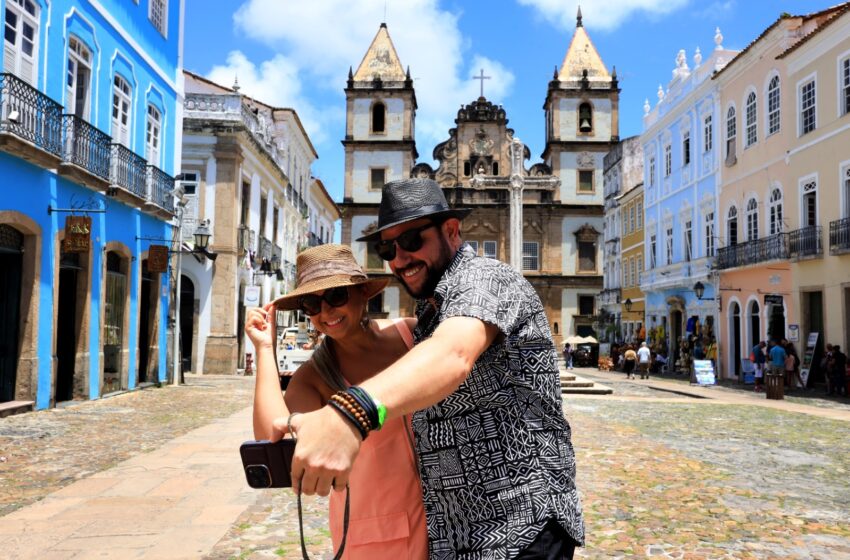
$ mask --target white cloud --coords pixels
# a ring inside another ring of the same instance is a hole
[[[207,75],[209,79],[217,83],[228,86],[238,77],[240,92],[272,106],[295,108],[313,142],[318,143],[324,140],[325,136],[324,126],[334,118],[339,118],[343,112],[341,108],[336,111],[319,111],[303,94],[299,69],[290,58],[280,54],[258,65],[249,60],[240,50],[229,52],[226,64],[214,66]]]
[[[402,3],[388,5],[387,19],[388,29],[402,64],[410,67],[416,90],[418,108],[416,125],[418,140],[428,146],[445,139],[460,104],[469,102],[478,97],[478,83],[470,78],[482,68],[493,78],[485,83],[485,96],[497,103],[510,93],[514,75],[500,63],[477,54],[470,55],[468,45],[458,27],[459,15],[440,9],[437,0],[406,0]],[[384,16],[385,0],[329,0],[313,1],[247,0],[233,16],[238,30],[284,54],[287,61],[295,64],[302,81],[341,96],[349,68],[357,69]]]
[[[688,0],[569,0],[517,0],[519,4],[532,7],[546,20],[563,29],[569,30],[575,27],[576,21],[577,8],[580,4],[584,23],[591,29],[614,30],[627,18],[635,12],[644,12],[650,15],[659,16],[673,12],[688,4]]]

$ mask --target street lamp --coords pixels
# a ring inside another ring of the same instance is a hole
[[[702,300],[705,288],[703,284],[701,282],[697,281],[693,288],[693,289],[698,300]]]
[[[632,307],[632,302],[630,298],[627,298],[624,303],[625,308],[627,312],[630,312]]]
[[[197,227],[193,236],[195,247],[204,252],[207,250],[211,233],[208,226],[208,220],[203,220]]]

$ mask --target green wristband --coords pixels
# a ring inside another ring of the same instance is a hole
[[[387,409],[385,405],[378,400],[373,397],[372,396],[372,400],[377,410],[378,414],[378,425],[376,429],[379,430],[382,428],[385,422],[387,414]]]

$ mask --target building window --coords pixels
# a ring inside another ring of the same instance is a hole
[[[684,243],[685,261],[690,261],[692,253],[692,220],[685,221],[684,230]]]
[[[656,168],[656,162],[654,156],[649,159],[649,182],[648,180],[650,186],[655,186]]]
[[[579,310],[579,314],[583,316],[590,316],[594,315],[595,311],[595,297],[591,295],[578,295]]]
[[[780,189],[776,188],[772,190],[769,201],[769,213],[770,235],[774,235],[782,232],[783,228],[783,218],[782,197],[782,193]]]
[[[637,229],[642,231],[643,225],[643,205],[642,201],[637,201],[637,209],[636,213],[637,217]]]
[[[32,85],[35,83],[36,73],[39,21],[39,5],[33,0],[7,0],[5,10],[4,50],[3,67],[5,72],[11,72],[21,79]]]
[[[273,210],[273,219],[272,240],[273,244],[277,245],[278,238],[279,220],[279,207],[276,205],[274,205]],[[322,241],[327,242],[325,237],[324,226],[322,226],[321,229],[322,233],[321,235]]]
[[[479,244],[478,241],[474,241],[468,240],[466,242],[471,248],[476,255],[478,255]]]
[[[596,272],[596,242],[585,240],[578,240],[579,272]]]
[[[643,258],[643,255],[639,254],[636,259],[637,274],[636,285],[638,288],[641,284],[642,280]]]
[[[657,264],[657,238],[655,234],[650,237],[650,268],[655,268]]]
[[[631,258],[629,263],[630,273],[630,286],[635,286],[637,282],[636,262],[636,258]]]
[[[802,187],[802,227],[817,226],[817,181],[813,179],[805,182]]]
[[[842,218],[850,218],[850,165],[844,169],[843,176],[843,201],[844,205],[843,214]]]
[[[593,170],[578,170],[578,177],[579,181],[578,190],[580,192],[592,192],[594,188],[593,180],[594,172]]]
[[[366,243],[367,252],[366,257],[366,268],[372,270],[384,270],[384,262],[379,256],[374,248],[372,243]]]
[[[841,79],[843,95],[841,97],[842,107],[841,114],[844,115],[850,113],[850,56],[841,62],[841,71],[842,77]]]
[[[260,200],[259,221],[259,233],[260,237],[266,237],[266,222],[268,206],[268,198],[266,194],[261,194]]]
[[[630,204],[629,209],[629,229],[630,233],[634,233],[636,230],[636,207],[634,204]]]
[[[497,241],[483,241],[483,256],[487,258],[497,259]]]
[[[115,74],[113,83],[112,124],[112,136],[114,140],[130,149],[130,133],[131,89],[127,81],[119,75]]]
[[[385,132],[386,106],[381,102],[377,102],[373,104],[371,114],[372,132],[381,134]]]
[[[683,165],[689,165],[691,159],[690,140],[690,132],[686,131],[683,135],[682,147],[683,153]]]
[[[386,182],[386,168],[370,168],[370,188],[374,190],[382,190],[384,185]]]
[[[160,149],[161,127],[162,118],[159,110],[154,106],[149,104],[147,108],[146,139],[146,158],[151,165],[160,166]]]
[[[714,212],[710,212],[705,215],[705,249],[707,257],[714,257],[715,247],[714,239],[715,235],[714,224]]]
[[[592,133],[593,129],[593,118],[591,105],[588,103],[582,103],[579,107],[579,133],[586,134]]]
[[[755,198],[753,198],[748,201],[746,209],[747,237],[747,241],[753,241],[758,239],[758,204]]]
[[[755,92],[751,92],[747,97],[745,105],[746,131],[746,146],[749,147],[757,142],[757,105]]]
[[[666,265],[671,265],[673,261],[673,227],[666,228],[666,236],[665,240],[666,248]]]
[[[672,148],[669,144],[664,147],[664,173],[665,177],[669,177],[672,172]]]
[[[774,76],[769,82],[767,94],[768,106],[768,135],[776,133],[780,130],[780,80],[778,76]]]
[[[800,89],[800,125],[801,135],[806,134],[812,131],[816,128],[816,86],[814,80],[810,80],[802,85]]]
[[[736,114],[734,106],[728,108],[726,120],[726,161],[727,165],[733,165],[736,161]]]
[[[66,82],[66,111],[83,119],[89,119],[89,91],[91,79],[91,64],[92,56],[90,50],[80,41],[75,37],[71,37],[69,43],[68,60]]]
[[[523,254],[522,263],[523,261],[523,270],[535,271],[539,269],[538,248],[538,242],[523,242],[522,246]]]
[[[711,151],[713,147],[713,130],[712,115],[707,115],[704,120],[704,151],[707,152]]]
[[[384,312],[383,307],[383,297],[384,295],[382,291],[368,300],[367,309],[367,313],[372,314],[381,314]]]
[[[727,217],[727,245],[730,246],[737,245],[738,241],[737,208],[733,206],[729,209]]]
[[[150,0],[149,7],[149,19],[154,26],[163,36],[167,36],[167,0]]]

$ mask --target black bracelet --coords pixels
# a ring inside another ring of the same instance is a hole
[[[370,424],[370,430],[379,429],[380,425],[378,411],[377,407],[372,399],[365,390],[364,390],[358,386],[352,386],[344,392],[349,395],[355,400],[366,413]]]
[[[368,431],[347,408],[332,399],[328,401],[328,405],[329,405],[336,410],[354,426],[360,434],[362,440],[365,440],[368,435]]]

